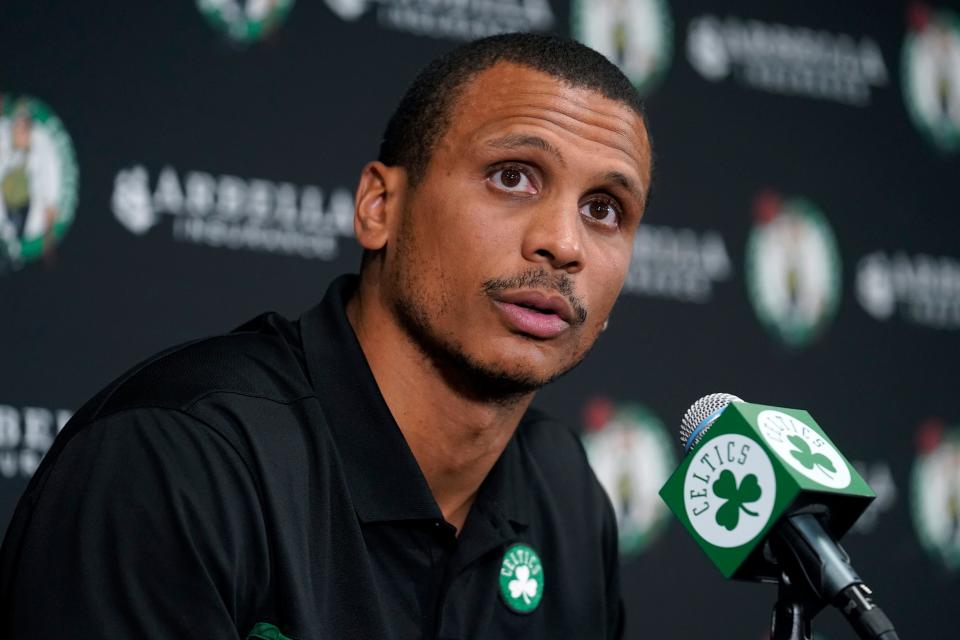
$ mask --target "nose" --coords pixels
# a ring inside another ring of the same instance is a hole
[[[576,204],[565,206],[554,203],[544,202],[531,217],[525,233],[522,251],[525,258],[534,263],[548,263],[554,269],[561,269],[569,273],[576,273],[584,268],[583,226]]]

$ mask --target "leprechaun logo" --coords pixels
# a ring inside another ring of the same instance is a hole
[[[762,324],[773,334],[790,347],[804,346],[821,334],[835,314],[840,300],[840,261],[835,239],[825,217],[812,202],[803,198],[784,198],[770,190],[758,195],[754,209],[755,222],[747,243],[746,278],[750,300]]]
[[[672,55],[673,26],[665,0],[574,0],[571,8],[573,36],[578,40],[603,54],[621,69],[642,94],[649,94],[662,78],[669,66]]]
[[[928,553],[950,570],[960,569],[960,427],[947,428],[940,420],[930,420],[920,428],[917,441],[919,450],[911,475],[911,497],[913,521],[921,543]]]
[[[617,405],[605,398],[595,398],[588,403],[584,415],[586,428],[583,437],[584,446],[591,466],[611,500],[618,523],[620,553],[625,556],[634,556],[643,552],[663,531],[669,512],[658,494],[659,487],[666,481],[676,463],[671,444],[661,421],[643,405],[635,403]]]
[[[757,417],[757,425],[765,440],[779,457],[800,473],[812,480],[832,489],[843,489],[850,485],[852,477],[848,466],[840,454],[824,436],[812,427],[785,413],[774,410],[763,410]]]
[[[914,123],[940,150],[952,152],[960,150],[960,18],[953,12],[945,9],[934,10],[924,4],[914,2],[908,10],[908,29],[902,49],[901,61],[903,93],[909,113]]]
[[[59,119],[47,105],[32,97],[0,92],[0,273],[15,270],[42,257],[48,263],[53,259],[55,248],[66,233],[73,220],[77,198],[78,174],[76,159],[70,138]]]
[[[197,0],[197,6],[209,23],[226,34],[232,40],[245,43],[262,39],[277,29],[284,20],[294,4],[294,0]]]
[[[502,599],[506,606],[515,612],[524,614],[533,612],[538,606],[543,596],[544,586],[544,572],[539,556],[531,547],[525,544],[517,543],[508,548],[502,560],[499,580],[500,592]]]
[[[745,545],[758,536],[770,520],[776,496],[776,479],[770,459],[759,444],[751,438],[738,434],[723,434],[699,445],[685,476],[683,494],[686,515],[694,529],[705,541],[722,548],[731,548]]]

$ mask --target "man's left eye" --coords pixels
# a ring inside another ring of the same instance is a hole
[[[496,188],[505,191],[517,193],[524,193],[535,194],[536,190],[530,179],[525,172],[518,168],[507,167],[498,170],[491,174],[489,179]]]
[[[612,228],[619,226],[621,212],[617,204],[611,200],[603,199],[594,199],[585,203],[580,206],[580,213],[595,223]]]

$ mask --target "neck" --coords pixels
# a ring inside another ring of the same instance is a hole
[[[479,487],[505,448],[533,397],[533,392],[506,402],[465,393],[418,346],[403,328],[375,290],[361,278],[361,284],[347,305],[347,315],[384,399],[404,436],[446,520],[461,530]]]

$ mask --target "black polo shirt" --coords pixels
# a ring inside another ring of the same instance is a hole
[[[293,638],[298,640],[408,638],[605,638],[619,635],[621,626],[616,527],[610,504],[588,466],[576,435],[534,410],[529,411],[481,487],[460,535],[445,521],[412,454],[379,391],[343,309],[356,278],[337,279],[321,303],[294,323],[273,314],[263,315],[230,334],[175,348],[140,364],[84,406],[60,434],[19,503],[0,552],[0,627],[9,638],[129,638],[148,639]]]

